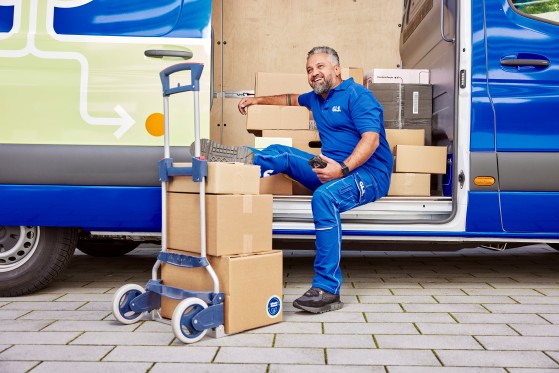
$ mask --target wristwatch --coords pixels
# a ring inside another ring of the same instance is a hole
[[[340,164],[342,172],[342,174],[344,177],[348,175],[350,172],[349,167],[348,169],[347,165],[343,162],[338,163]]]

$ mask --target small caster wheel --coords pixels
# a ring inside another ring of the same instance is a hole
[[[198,298],[187,298],[180,302],[173,312],[172,319],[172,326],[175,336],[184,343],[193,343],[202,339],[207,332],[207,330],[199,331],[194,328],[192,323],[194,316],[204,309],[208,307],[205,302]]]
[[[113,314],[116,320],[117,320],[123,324],[132,324],[140,320],[146,312],[142,312],[138,313],[130,309],[130,302],[146,291],[142,286],[134,284],[126,284],[117,290],[113,297],[112,305],[113,309]]]

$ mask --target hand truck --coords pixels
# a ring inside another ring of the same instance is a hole
[[[214,337],[224,336],[224,293],[219,291],[219,279],[206,257],[205,192],[205,180],[207,176],[207,161],[200,156],[199,83],[204,64],[182,62],[166,68],[159,73],[163,88],[164,108],[164,158],[159,161],[159,178],[161,182],[162,216],[162,228],[161,251],[152,270],[152,278],[144,288],[135,284],[127,284],[118,289],[114,295],[112,305],[114,318],[124,324],[132,324],[139,321],[150,311],[153,320],[162,319],[158,312],[161,306],[161,296],[181,301],[173,312],[171,321],[172,329],[177,339],[185,343],[194,343],[203,338],[209,330]],[[200,257],[167,252],[167,183],[175,176],[191,176],[194,181],[199,183],[200,201]],[[169,127],[169,95],[192,91],[194,95],[194,120],[195,150],[191,167],[175,167],[170,156]],[[162,263],[187,268],[205,267],[213,281],[213,291],[191,291],[164,285],[158,277],[158,270]],[[190,52],[158,50],[147,50],[144,54],[148,57],[180,57],[187,59],[192,56]],[[189,85],[170,87],[170,75],[183,71],[190,71],[191,81]]]

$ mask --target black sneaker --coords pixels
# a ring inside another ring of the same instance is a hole
[[[342,309],[344,303],[340,301],[340,296],[335,294],[330,293],[322,289],[318,288],[312,287],[302,296],[293,302],[293,307],[313,313],[320,313]]]
[[[254,157],[254,153],[248,148],[240,146],[228,146],[220,144],[212,140],[206,139],[200,139],[200,155],[205,157],[206,160],[210,162],[233,162],[249,164],[253,164]],[[190,147],[190,152],[193,157],[194,155],[194,142]]]

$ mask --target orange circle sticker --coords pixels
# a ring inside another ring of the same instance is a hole
[[[147,117],[145,124],[146,129],[148,133],[155,137],[159,137],[164,135],[164,115],[161,113],[153,113]]]

